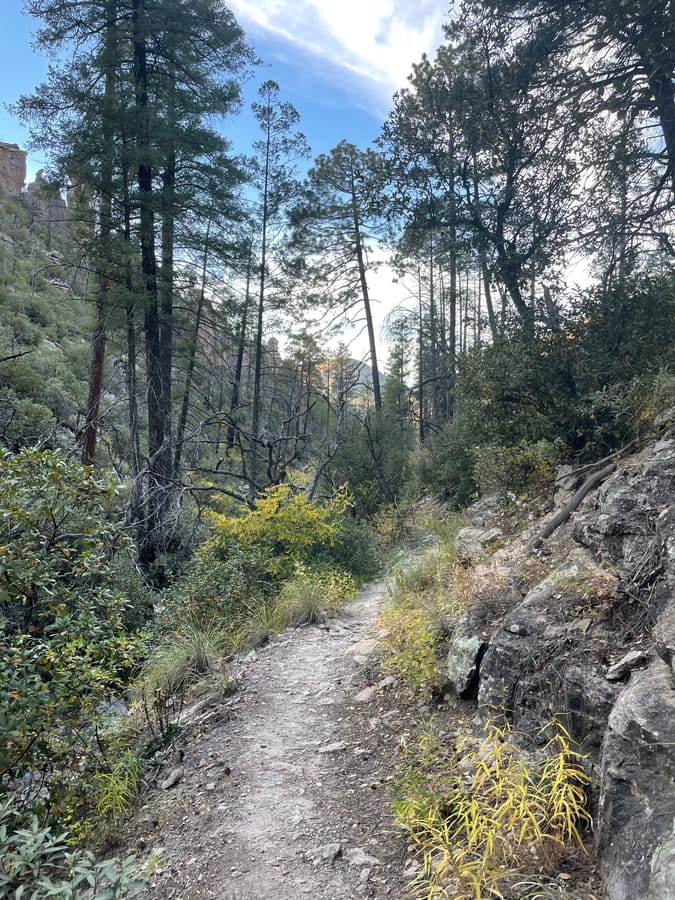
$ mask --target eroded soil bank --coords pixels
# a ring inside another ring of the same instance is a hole
[[[193,715],[193,723],[178,743],[145,800],[136,822],[135,844],[149,860],[152,897],[174,900],[273,900],[296,900],[301,897],[353,900],[360,897],[405,898],[406,842],[392,829],[386,785],[401,737],[410,726],[409,713],[387,711],[387,684],[369,686],[368,656],[375,647],[376,615],[386,589],[382,582],[367,587],[337,621],[293,630],[276,638],[241,663],[241,687],[236,694]]]

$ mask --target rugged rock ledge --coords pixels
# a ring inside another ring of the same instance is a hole
[[[457,550],[470,562],[487,604],[460,622],[450,646],[449,676],[459,694],[474,680],[480,714],[506,716],[517,730],[536,740],[542,726],[554,714],[568,729],[586,755],[593,775],[597,850],[605,879],[607,900],[668,900],[675,897],[675,686],[673,667],[675,656],[675,435],[672,431],[623,463],[535,553],[527,550],[543,523],[531,521],[512,543],[486,559],[479,532],[489,531],[482,506],[478,526],[460,533]],[[509,611],[490,629],[490,603],[509,606]]]
[[[0,193],[15,197],[19,197],[22,191],[26,177],[26,169],[27,153],[17,145],[4,142],[0,142]]]

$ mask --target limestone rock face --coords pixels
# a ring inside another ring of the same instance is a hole
[[[573,536],[581,544],[593,550],[606,562],[616,567],[622,577],[639,586],[660,573],[665,566],[667,579],[675,576],[675,437],[657,441],[632,462],[618,471],[598,490],[593,507],[577,518]]]
[[[26,177],[26,164],[27,154],[15,144],[0,142],[0,193],[18,197],[22,191]]]
[[[655,646],[656,651],[663,661],[667,663],[675,675],[675,597],[673,602],[667,605],[657,622],[654,630]]]
[[[599,809],[597,819],[597,841],[606,880],[606,894],[609,900],[634,900],[638,898],[661,900],[674,896],[675,876],[675,847],[673,843],[673,825],[675,818],[675,691],[671,668],[658,659],[646,670],[633,672],[612,710],[602,749]],[[670,893],[662,893],[663,885],[670,885]]]
[[[491,638],[479,670],[478,705],[484,716],[493,711],[507,714],[516,728],[534,736],[554,710],[559,715],[595,769],[594,790],[599,798],[595,826],[607,900],[675,900],[675,610],[675,431],[671,431],[621,466],[581,507],[570,530],[579,547],[510,611]]]
[[[521,603],[506,616],[501,627],[493,636],[481,663],[478,696],[479,709],[484,716],[506,714],[516,729],[537,736],[553,709],[566,716],[572,733],[585,751],[598,748],[617,689],[613,691],[606,682],[598,648],[606,645],[608,638],[601,612],[607,599],[616,591],[616,578],[611,572],[597,565],[586,551],[574,550],[563,566],[530,591]]]
[[[45,180],[42,170],[38,170],[35,180],[27,186],[27,199],[33,213],[33,220],[43,225],[46,231],[47,246],[50,247],[50,236],[53,230],[63,229],[66,218],[66,204],[58,189]]]

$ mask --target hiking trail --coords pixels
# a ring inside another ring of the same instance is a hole
[[[186,739],[177,741],[155,787],[148,792],[136,821],[136,845],[149,860],[150,896],[164,900],[296,900],[303,897],[355,900],[362,897],[405,900],[406,842],[393,827],[387,784],[409,714],[388,707],[392,678],[369,685],[369,657],[376,648],[377,613],[386,589],[383,581],[367,586],[335,621],[293,629],[276,637],[238,662],[240,686],[237,693],[208,708],[201,724],[191,724]]]

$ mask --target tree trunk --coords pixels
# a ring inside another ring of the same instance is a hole
[[[230,421],[228,427],[226,448],[229,452],[234,448],[235,438],[235,416],[239,403],[242,379],[247,327],[248,313],[250,305],[250,290],[253,260],[252,252],[253,242],[251,241],[249,245],[246,275],[246,283],[244,303],[242,310],[239,330],[237,358],[230,402]]]
[[[255,341],[254,383],[252,413],[252,447],[251,466],[249,476],[252,483],[256,484],[258,469],[258,443],[260,427],[261,387],[264,311],[266,279],[267,249],[267,232],[269,209],[269,188],[270,166],[271,134],[268,126],[264,176],[261,239],[261,250],[259,288]]]
[[[161,226],[162,258],[160,285],[159,352],[159,361],[161,372],[161,400],[163,427],[163,439],[159,465],[164,479],[169,480],[173,476],[171,454],[172,412],[171,397],[173,350],[173,307],[174,273],[175,213],[175,189],[176,161],[175,152],[172,148],[168,154],[168,158],[162,173],[162,222]]]
[[[674,197],[675,195],[675,102],[673,88],[672,76],[664,72],[655,71],[650,74],[648,80],[654,96],[661,126],[663,132],[670,176],[670,186]]]
[[[189,404],[197,350],[202,313],[205,302],[206,279],[210,231],[211,223],[209,219],[207,226],[203,259],[201,283],[195,318],[195,325],[189,350],[189,355],[180,415],[176,432],[176,443],[173,468],[177,477],[179,477],[189,408]]]
[[[94,463],[99,425],[100,402],[103,388],[108,309],[111,280],[112,215],[111,206],[113,187],[113,154],[114,150],[113,117],[114,112],[117,53],[117,41],[114,3],[110,0],[106,5],[105,73],[103,131],[103,151],[101,161],[101,182],[99,188],[98,284],[96,306],[96,323],[92,338],[92,356],[89,375],[89,389],[83,441],[82,462],[85,466]]]
[[[139,552],[141,545],[141,524],[144,519],[141,476],[140,430],[139,423],[137,393],[137,366],[135,313],[136,303],[132,270],[131,235],[131,210],[130,187],[128,177],[129,167],[122,164],[123,179],[123,200],[125,263],[125,285],[127,294],[126,311],[127,345],[127,369],[126,376],[128,403],[129,437],[129,456],[132,481],[128,512],[128,518],[136,538],[136,545]]]
[[[422,286],[422,278],[420,270],[418,266],[418,376],[418,400],[419,422],[419,440],[420,446],[423,445],[426,437],[425,418],[424,412],[425,402],[424,377],[425,373],[424,366],[424,344],[423,321]]]
[[[365,260],[359,221],[359,216],[356,198],[356,190],[353,171],[350,175],[351,201],[357,261],[369,343],[373,385],[374,402],[376,411],[379,415],[382,410],[382,402],[373,323],[369,293],[367,282]]]
[[[144,328],[147,378],[148,440],[148,487],[144,535],[138,559],[144,567],[153,562],[157,554],[161,516],[161,495],[166,486],[164,482],[161,455],[164,445],[164,424],[162,386],[162,369],[160,355],[158,297],[155,241],[154,203],[151,159],[144,0],[133,0],[132,27],[134,77],[135,81],[136,143],[138,154],[137,181],[139,196],[139,229],[144,302]]]

